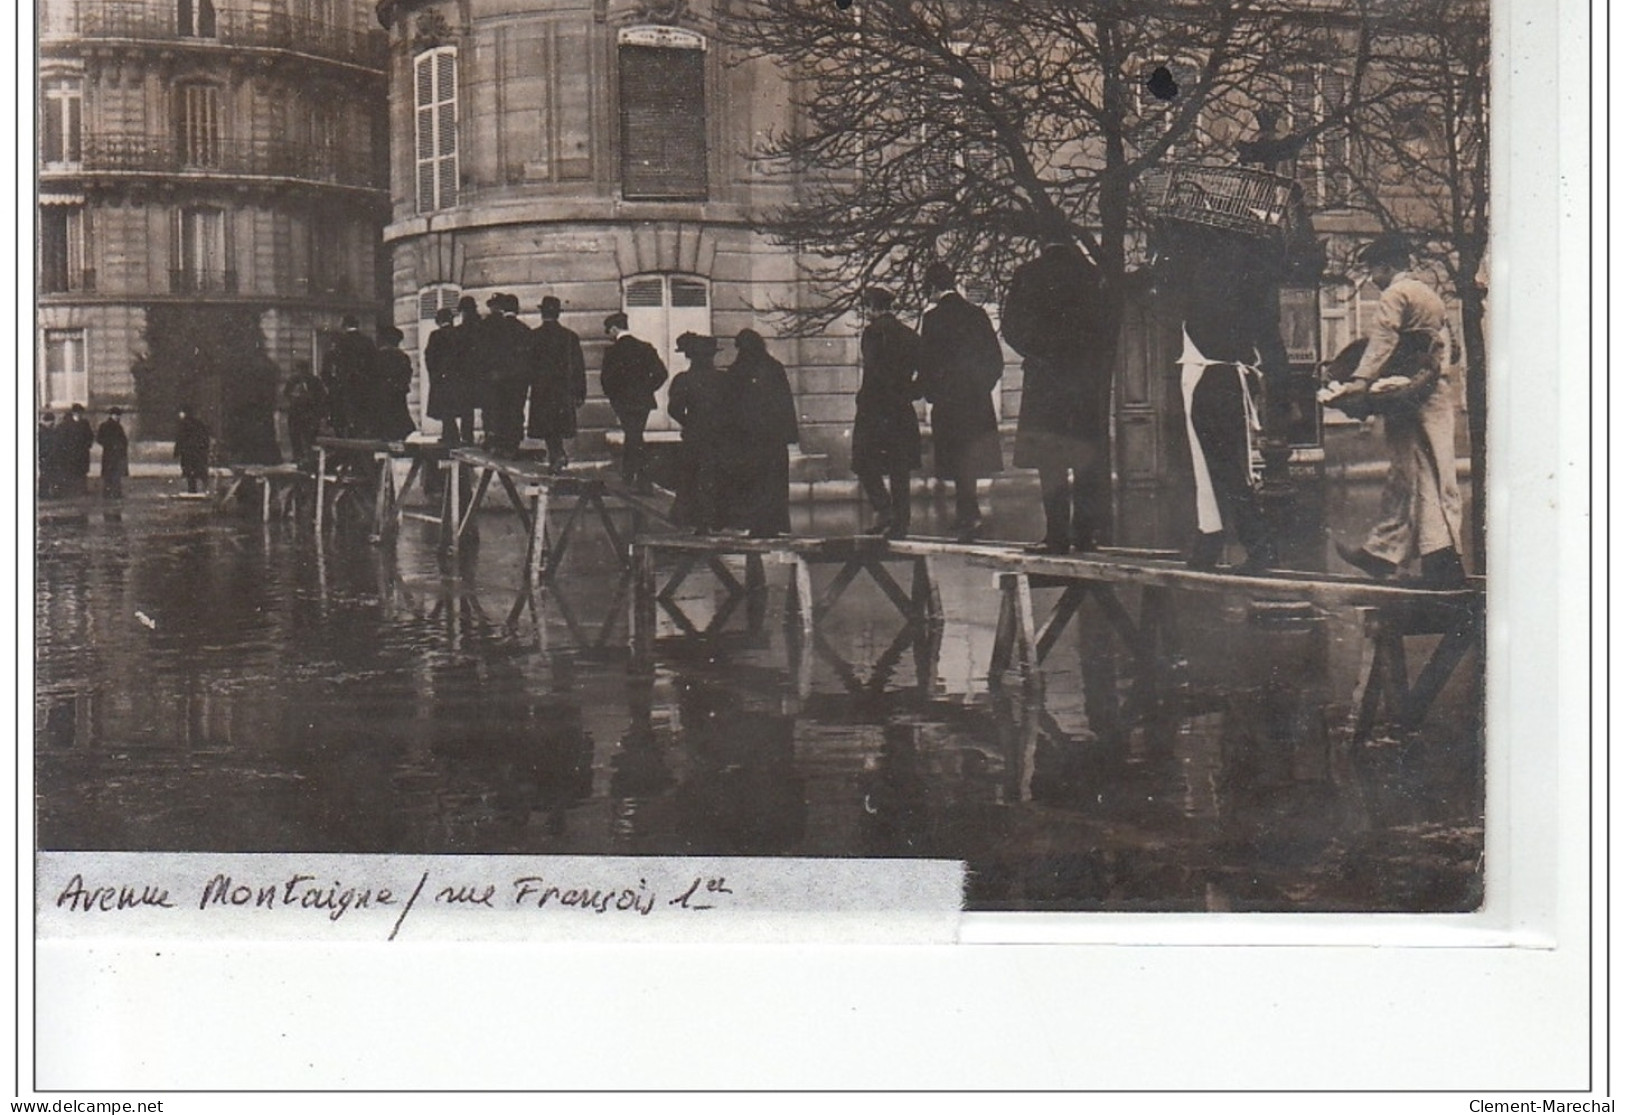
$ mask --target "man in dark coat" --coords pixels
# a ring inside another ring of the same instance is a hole
[[[56,450],[60,464],[60,479],[65,493],[75,496],[85,494],[95,436],[86,416],[85,406],[75,402],[57,431]]]
[[[740,401],[739,412],[744,421],[738,437],[745,465],[729,493],[736,509],[733,519],[754,537],[771,537],[789,533],[789,445],[799,443],[799,429],[794,396],[785,367],[770,354],[760,333],[748,328],[735,335],[736,359],[729,374]]]
[[[852,468],[879,518],[867,533],[899,538],[907,536],[910,520],[910,473],[921,466],[921,438],[914,400],[920,397],[918,374],[920,337],[891,312],[895,296],[887,289],[871,288],[864,292],[864,301],[872,315],[861,336],[862,378],[857,394],[852,444]]]
[[[518,317],[520,306],[517,295],[497,293],[486,303],[492,312],[482,331],[483,347],[488,369],[487,392],[484,409],[487,449],[499,456],[516,456],[524,435],[524,411],[531,378],[532,354],[531,330]]]
[[[188,493],[196,493],[202,488],[206,488],[209,475],[209,463],[211,436],[206,424],[194,415],[191,407],[183,406],[179,409],[174,454],[180,463],[183,476],[186,480]]]
[[[450,308],[442,308],[436,315],[436,327],[425,343],[423,357],[428,380],[427,416],[441,422],[441,443],[447,445],[461,445],[467,438],[461,426],[464,410],[461,397],[464,393],[462,370],[459,366],[459,347],[454,314]]]
[[[101,473],[104,499],[122,499],[122,480],[128,473],[128,436],[121,422],[122,408],[111,407],[106,418],[98,427],[95,434],[96,443],[102,448]]]
[[[296,362],[293,374],[282,389],[287,405],[287,420],[294,462],[302,466],[309,461],[314,445],[327,412],[328,403],[325,384],[312,374],[308,362]]]
[[[936,477],[953,482],[956,518],[952,530],[959,541],[972,541],[981,534],[982,520],[976,494],[977,479],[994,475],[1003,468],[998,422],[990,395],[1003,371],[1003,350],[985,312],[958,293],[951,268],[940,262],[929,265],[924,276],[927,294],[936,299],[936,305],[924,315],[921,331],[921,377],[924,396],[932,404],[931,417]]]
[[[52,499],[60,494],[59,471],[57,448],[58,431],[54,412],[45,409],[40,416],[37,432],[38,469],[39,473],[38,492],[40,499]]]
[[[1030,549],[1050,554],[1093,550],[1110,520],[1109,435],[1112,339],[1105,332],[1105,306],[1097,270],[1073,244],[1058,242],[1047,245],[1039,256],[1015,270],[1002,315],[1003,338],[1023,357],[1023,394],[1015,452],[1015,466],[1038,469],[1046,522],[1044,539]]]
[[[410,357],[398,347],[404,339],[403,331],[391,325],[380,330],[372,380],[367,393],[370,435],[387,441],[402,441],[417,430],[407,404],[414,373]]]
[[[363,436],[356,432],[359,425],[361,404],[358,393],[370,378],[376,351],[375,344],[360,332],[358,319],[351,314],[342,319],[340,335],[329,345],[323,365],[322,376],[328,399],[331,425],[335,434],[340,437]]]
[[[645,471],[646,465],[644,433],[649,413],[656,407],[655,392],[666,382],[668,371],[653,346],[629,333],[626,313],[614,313],[604,319],[605,332],[613,341],[605,353],[600,377],[601,387],[612,407],[625,435],[622,471],[625,483],[640,491],[647,491],[650,486]]]
[[[551,469],[559,471],[569,466],[563,442],[576,434],[576,412],[586,398],[585,364],[578,335],[560,323],[562,306],[558,297],[546,296],[538,306],[543,323],[531,333],[532,355],[532,378],[529,389],[528,436],[546,442]]]

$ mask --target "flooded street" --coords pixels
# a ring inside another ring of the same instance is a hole
[[[1348,726],[1364,641],[1354,610],[1271,612],[1217,593],[1178,595],[1179,656],[1161,693],[1144,693],[1096,603],[1087,603],[1044,663],[1041,692],[987,683],[999,598],[988,571],[946,558],[934,563],[946,621],[939,633],[910,627],[867,577],[853,584],[803,653],[785,631],[785,568],[769,564],[767,597],[732,608],[711,577],[690,576],[661,620],[652,669],[629,652],[629,589],[601,534],[578,533],[555,585],[522,591],[523,536],[517,517],[489,503],[477,544],[444,569],[430,527],[408,521],[392,550],[342,532],[319,546],[308,523],[271,523],[166,497],[172,485],[138,480],[120,512],[94,501],[43,506],[38,550],[36,744],[38,847],[50,850],[235,851],[937,857],[969,863],[971,908],[987,910],[1469,910],[1482,899],[1482,778],[1477,655],[1457,670],[1417,733],[1350,744]],[[992,537],[1034,537],[1037,499],[993,497]],[[851,533],[857,522],[849,504],[797,506],[795,533]],[[1370,518],[1377,488],[1349,486],[1329,501],[1339,531]],[[1412,641],[1412,673],[1430,641]]]

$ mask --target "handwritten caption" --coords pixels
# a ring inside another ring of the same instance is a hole
[[[297,912],[334,923],[373,910],[395,915],[387,938],[394,941],[413,910],[421,904],[445,910],[522,912],[570,910],[594,914],[646,917],[660,913],[685,914],[726,908],[736,895],[724,874],[701,874],[651,886],[646,876],[599,885],[556,879],[540,874],[522,874],[495,881],[479,879],[432,880],[433,870],[426,870],[406,886],[373,883],[361,884],[295,871],[258,878],[216,871],[193,886],[137,881],[97,881],[76,872],[54,896],[54,909],[66,915],[116,914],[137,911],[187,911],[205,914],[233,911]]]

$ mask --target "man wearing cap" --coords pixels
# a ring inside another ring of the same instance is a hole
[[[1409,244],[1400,236],[1388,233],[1367,246],[1359,257],[1381,294],[1365,353],[1351,380],[1352,393],[1366,392],[1382,377],[1404,334],[1421,334],[1428,339],[1425,359],[1438,374],[1433,390],[1385,414],[1383,422],[1390,463],[1379,519],[1359,549],[1336,543],[1341,558],[1376,579],[1390,577],[1413,556],[1420,556],[1422,582],[1427,588],[1454,589],[1466,583],[1461,556],[1461,505],[1455,470],[1455,425],[1458,389],[1449,365],[1448,321],[1444,305],[1438,294],[1408,271],[1411,261]]]
[[[529,388],[528,436],[546,442],[550,468],[558,472],[569,465],[563,442],[576,434],[576,412],[586,399],[585,363],[578,335],[560,323],[562,304],[556,296],[545,296],[538,307],[543,323],[531,332],[532,376]]]
[[[930,403],[935,473],[954,485],[955,515],[952,531],[959,542],[973,541],[983,530],[976,490],[977,480],[1002,470],[1002,451],[991,393],[1003,374],[1003,351],[986,313],[963,297],[955,288],[954,272],[945,264],[937,261],[927,268],[923,280],[927,294],[935,299],[935,306],[924,315],[921,330],[921,378],[924,396]]]
[[[519,320],[520,303],[516,294],[496,293],[487,301],[492,313],[484,328],[488,376],[488,393],[485,403],[486,445],[491,452],[499,456],[516,456],[524,435],[524,413],[531,368],[531,330]]]
[[[1072,243],[1056,241],[1045,246],[1038,257],[1016,268],[1001,317],[1003,337],[1023,358],[1023,392],[1015,450],[1015,466],[1038,469],[1045,516],[1045,535],[1031,550],[1052,554],[1093,550],[1110,521],[1109,422],[1112,338],[1106,334],[1104,301],[1097,270]]]
[[[625,435],[622,469],[623,478],[628,485],[639,491],[648,491],[650,486],[645,472],[646,458],[643,437],[649,414],[656,407],[655,392],[666,382],[668,371],[653,346],[628,332],[628,316],[622,311],[605,317],[604,328],[612,343],[605,353],[600,376],[601,388],[612,407]]]
[[[878,517],[867,533],[894,538],[906,538],[910,525],[910,475],[921,466],[921,438],[914,402],[920,395],[918,376],[920,337],[891,312],[895,298],[890,290],[872,287],[864,291],[863,300],[871,316],[860,337],[862,377],[857,394],[852,439],[852,468]]]
[[[101,463],[101,474],[104,499],[122,500],[122,480],[128,473],[128,436],[121,423],[122,409],[115,406],[108,409],[106,418],[98,427],[95,433],[95,441],[102,448]]]
[[[358,318],[347,314],[341,320],[341,331],[328,348],[322,370],[322,376],[327,392],[331,424],[335,435],[341,437],[358,436],[356,432],[361,418],[361,392],[370,380],[376,352],[376,345],[360,333]]]

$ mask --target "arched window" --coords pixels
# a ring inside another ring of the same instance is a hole
[[[644,274],[626,278],[623,283],[623,308],[628,318],[628,329],[635,336],[653,345],[673,375],[687,367],[687,360],[678,353],[675,346],[676,338],[687,332],[709,335],[712,329],[709,281],[699,276],[678,274]],[[649,429],[670,429],[673,423],[665,413],[667,386],[663,386],[657,394],[658,411],[650,415]]]
[[[445,45],[420,53],[414,61],[415,115],[415,156],[418,212],[428,212],[457,205],[459,188],[458,143],[458,99],[457,48]]]
[[[708,192],[708,134],[705,87],[706,40],[697,34],[668,27],[635,27],[621,30],[618,45],[623,197],[630,199],[659,200],[705,200]]]

